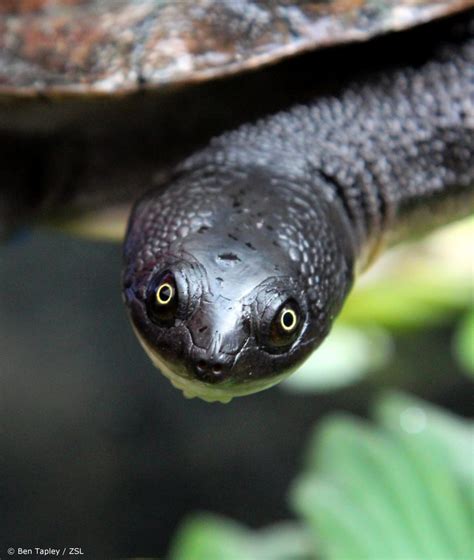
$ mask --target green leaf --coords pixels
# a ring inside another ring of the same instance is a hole
[[[456,551],[456,558],[468,558],[474,551],[474,536],[472,532],[472,522],[474,515],[474,426],[467,421],[462,422],[453,415],[418,399],[400,394],[393,393],[380,400],[376,408],[376,418],[402,441],[404,447],[415,463],[426,488],[432,489],[426,499],[439,522],[440,530],[451,544],[450,549]]]
[[[474,488],[473,465],[474,440],[472,424],[419,399],[392,392],[377,401],[374,414],[377,425],[345,414],[334,414],[319,424],[308,446],[303,471],[291,488],[290,501],[302,522],[276,524],[264,530],[253,531],[231,521],[210,515],[200,515],[187,522],[176,535],[170,554],[170,560],[336,560],[468,560],[474,557],[472,526],[474,515]]]
[[[198,514],[187,521],[179,530],[173,541],[168,560],[313,560],[317,557],[314,555],[315,543],[305,528],[290,522],[279,523],[258,531],[252,531],[239,524],[220,517],[207,514]]]
[[[329,480],[322,476],[314,477],[308,476],[302,478],[299,483],[294,489],[292,499],[299,514],[303,516],[320,540],[323,558],[335,558],[349,560],[356,558],[366,558],[369,552],[376,552],[378,547],[367,533],[366,529],[368,521],[367,517],[357,504],[351,501],[342,489]]]
[[[190,519],[181,527],[174,540],[169,556],[169,560],[255,560],[248,549],[247,536],[245,529],[235,522],[219,517],[206,514],[200,514]]]
[[[464,370],[474,378],[474,309],[467,314],[467,315],[458,328],[454,341],[454,352]]]
[[[292,522],[280,522],[264,529],[252,532],[252,545],[254,556],[256,560],[315,560],[316,556],[315,551],[317,548],[316,538],[312,537],[310,532],[303,525]]]
[[[472,495],[472,463],[473,439],[468,437],[470,429],[467,423],[424,404],[398,395],[390,395],[378,403],[376,410],[381,426],[377,428],[350,416],[335,415],[326,420],[317,430],[308,449],[305,472],[296,482],[290,495],[294,510],[303,517],[321,539],[321,546],[328,560],[342,559],[387,560],[399,558],[457,560],[471,558],[473,553],[470,520],[474,511],[469,499]]]

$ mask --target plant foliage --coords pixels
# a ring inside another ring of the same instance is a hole
[[[280,524],[264,530],[252,531],[236,523],[216,516],[200,515],[186,522],[176,536],[170,554],[170,560],[466,560],[474,558],[472,526],[474,515],[474,441],[472,424],[423,401],[397,393],[391,393],[378,400],[374,408],[374,424],[345,414],[333,414],[317,426],[307,449],[303,471],[297,478],[290,491],[290,503],[301,520],[297,523]]]

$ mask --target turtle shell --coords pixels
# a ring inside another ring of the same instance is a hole
[[[203,81],[260,67],[309,50],[355,41],[364,41],[379,34],[403,29],[464,10],[474,4],[472,0],[319,0],[24,0],[0,0],[0,95],[26,96],[67,94],[71,95],[131,93],[143,88],[157,89],[166,86]]]

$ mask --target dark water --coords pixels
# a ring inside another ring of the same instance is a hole
[[[120,246],[93,243],[45,233],[0,248],[0,557],[6,557],[6,547],[82,547],[88,559],[115,555],[162,555],[177,523],[190,511],[207,510],[223,513],[255,526],[290,516],[285,505],[286,488],[300,465],[304,441],[317,418],[338,407],[364,414],[372,390],[367,385],[323,396],[306,397],[289,395],[277,389],[222,405],[185,400],[148,362],[130,330],[119,293]],[[429,388],[433,397],[454,406],[460,394],[455,377],[445,388]],[[411,344],[414,354],[419,353],[419,345]]]

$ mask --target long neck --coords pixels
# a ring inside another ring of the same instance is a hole
[[[289,189],[294,189],[294,195],[311,203],[312,193],[323,192],[341,208],[348,218],[357,250],[360,268],[365,266],[381,243],[391,243],[405,235],[470,212],[474,206],[474,40],[468,24],[437,49],[420,65],[400,67],[389,72],[372,75],[361,83],[354,82],[343,88],[337,95],[321,97],[306,105],[301,105],[213,140],[209,150],[195,157],[217,159],[219,165],[245,167],[257,164],[288,180]],[[196,165],[193,157],[187,165]]]

